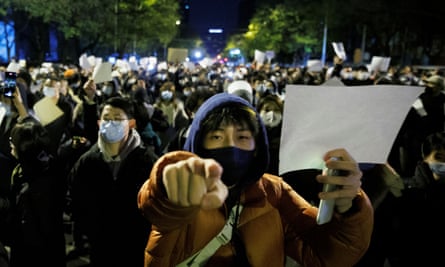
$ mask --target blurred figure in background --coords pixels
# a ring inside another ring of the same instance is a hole
[[[402,198],[402,211],[400,243],[401,247],[401,266],[439,266],[443,261],[443,250],[441,246],[437,244],[445,239],[445,218],[439,213],[445,209],[445,132],[437,132],[428,136],[422,144],[421,150],[422,158],[417,164],[415,170],[415,174],[411,177],[404,179],[405,183],[405,187]]]
[[[257,104],[257,109],[265,125],[267,133],[269,144],[270,161],[268,169],[266,171],[272,174],[279,175],[279,154],[281,135],[282,124],[283,108],[283,102],[279,96],[274,94],[271,94],[264,97],[260,98]]]
[[[65,194],[66,193],[65,182],[60,176],[61,165],[56,160],[51,147],[52,140],[46,129],[36,120],[29,118],[23,122],[16,124],[11,132],[11,154],[18,159],[18,163],[11,177],[12,189],[8,214],[11,218],[9,231],[11,235],[10,243],[11,251],[11,266],[23,267],[28,266],[65,266],[65,243],[63,223],[63,214]]]

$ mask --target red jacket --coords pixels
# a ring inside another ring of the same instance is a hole
[[[335,214],[331,222],[320,226],[316,224],[317,209],[305,200],[278,176],[264,174],[260,180],[246,189],[240,199],[244,207],[241,213],[238,227],[246,249],[247,256],[251,266],[259,267],[284,266],[287,255],[302,265],[310,267],[323,266],[335,266],[342,267],[353,266],[361,257],[369,246],[373,224],[373,208],[367,196],[362,190],[355,199],[354,206],[345,214]],[[202,248],[221,230],[227,219],[229,211],[223,206],[219,209],[205,211],[196,206],[187,208],[176,206],[168,201],[162,182],[162,169],[168,164],[197,155],[183,151],[169,152],[159,159],[152,170],[151,175],[139,191],[138,204],[144,215],[153,224],[145,254],[145,266],[175,266]],[[233,259],[233,244],[229,243],[217,250],[206,266],[230,266]]]

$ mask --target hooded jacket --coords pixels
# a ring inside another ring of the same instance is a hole
[[[253,166],[242,184],[240,200],[244,208],[239,215],[238,232],[244,245],[246,256],[250,266],[285,266],[286,255],[292,258],[302,265],[311,267],[322,266],[353,266],[365,252],[369,245],[373,222],[373,213],[371,203],[363,190],[355,198],[353,207],[345,214],[335,214],[332,222],[320,226],[316,224],[317,209],[305,200],[280,177],[265,173],[269,159],[267,137],[266,131],[257,111],[256,116],[261,126],[259,136],[256,140],[256,154]],[[184,146],[184,151],[177,151],[166,153],[156,162],[149,178],[140,189],[138,196],[138,205],[143,213],[152,223],[152,229],[145,253],[145,266],[175,266],[200,250],[214,237],[219,233],[226,221],[230,211],[226,204],[215,210],[201,210],[199,206],[181,207],[169,202],[162,181],[162,171],[166,165],[199,155],[203,136],[200,125],[210,111],[220,106],[233,102],[241,103],[255,110],[248,102],[237,96],[225,93],[221,93],[211,97],[201,105],[191,125],[191,131]],[[234,243],[230,241],[227,245],[221,246],[209,260],[205,266],[236,266],[234,262]]]

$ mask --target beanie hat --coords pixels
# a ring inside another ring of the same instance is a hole
[[[245,99],[250,103],[254,102],[253,101],[253,90],[251,86],[247,81],[243,80],[237,80],[232,82],[228,85],[227,92],[230,94],[234,94],[239,96]]]

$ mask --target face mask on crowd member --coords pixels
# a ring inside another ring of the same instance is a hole
[[[100,125],[100,133],[105,142],[110,143],[115,143],[121,141],[125,136],[126,130],[128,126],[128,120],[126,119],[119,120],[113,119],[115,120],[103,120]]]
[[[429,167],[433,174],[434,179],[442,183],[445,183],[445,151],[444,149],[442,150],[434,151],[432,152],[426,157],[425,162],[428,163]]]
[[[130,130],[135,127],[135,120],[132,116],[133,112],[130,110],[134,109],[129,101],[120,97],[112,97],[105,102],[102,110],[99,122],[99,138],[106,144],[112,144],[119,143],[126,140],[128,136]]]
[[[263,83],[259,83],[261,84],[256,85],[255,89],[257,93],[258,92],[260,94],[264,94],[267,90],[267,88],[265,84]]]
[[[103,94],[107,96],[111,96],[113,93],[113,86],[108,84],[106,85],[102,88],[102,90]]]
[[[270,110],[272,111],[261,110],[263,111],[260,111],[260,115],[263,120],[265,125],[268,127],[275,127],[279,125],[282,119],[282,115],[280,112],[274,111]]]
[[[255,167],[256,162],[267,167],[269,160],[268,150],[267,146],[262,146],[268,141],[263,141],[266,137],[261,121],[255,110],[246,106],[243,102],[235,103],[225,104],[226,99],[220,96],[221,100],[218,108],[218,100],[214,103],[211,111],[207,113],[201,109],[201,111],[194,120],[200,121],[199,133],[197,133],[196,140],[189,139],[185,146],[195,152],[202,157],[215,159],[224,169],[221,179],[229,188],[236,187],[242,187],[255,181],[259,178],[262,171]],[[259,143],[257,143],[257,138],[264,139]],[[233,97],[229,93],[226,97],[229,99]],[[192,128],[191,131],[194,132],[199,128]]]
[[[279,96],[275,95],[267,95],[259,100],[257,104],[257,108],[260,114],[260,116],[266,126],[272,128],[277,126],[281,124],[282,119],[283,109],[283,103]]]
[[[436,175],[440,177],[438,178],[442,180],[445,179],[445,162],[429,162],[429,164],[431,171]]]
[[[173,82],[167,82],[163,83],[160,89],[160,97],[162,101],[171,101],[174,97],[175,90],[175,86]]]
[[[356,75],[356,79],[362,81],[366,80],[370,78],[370,76],[369,72],[363,71],[358,71]]]
[[[445,183],[445,133],[436,133],[427,137],[422,146],[422,153],[424,158],[424,162],[427,163],[432,173],[434,179],[439,182]]]
[[[42,93],[45,97],[49,97],[52,98],[56,101],[57,101],[59,97],[60,87],[61,86],[60,81],[59,81],[52,79],[48,79],[46,80],[45,81],[42,89]]]
[[[56,91],[54,87],[52,87],[44,86],[43,88],[43,92],[44,96],[48,97],[52,97],[56,96]]]
[[[162,100],[169,101],[173,98],[173,92],[168,90],[164,91],[163,92],[162,90],[161,95]]]

